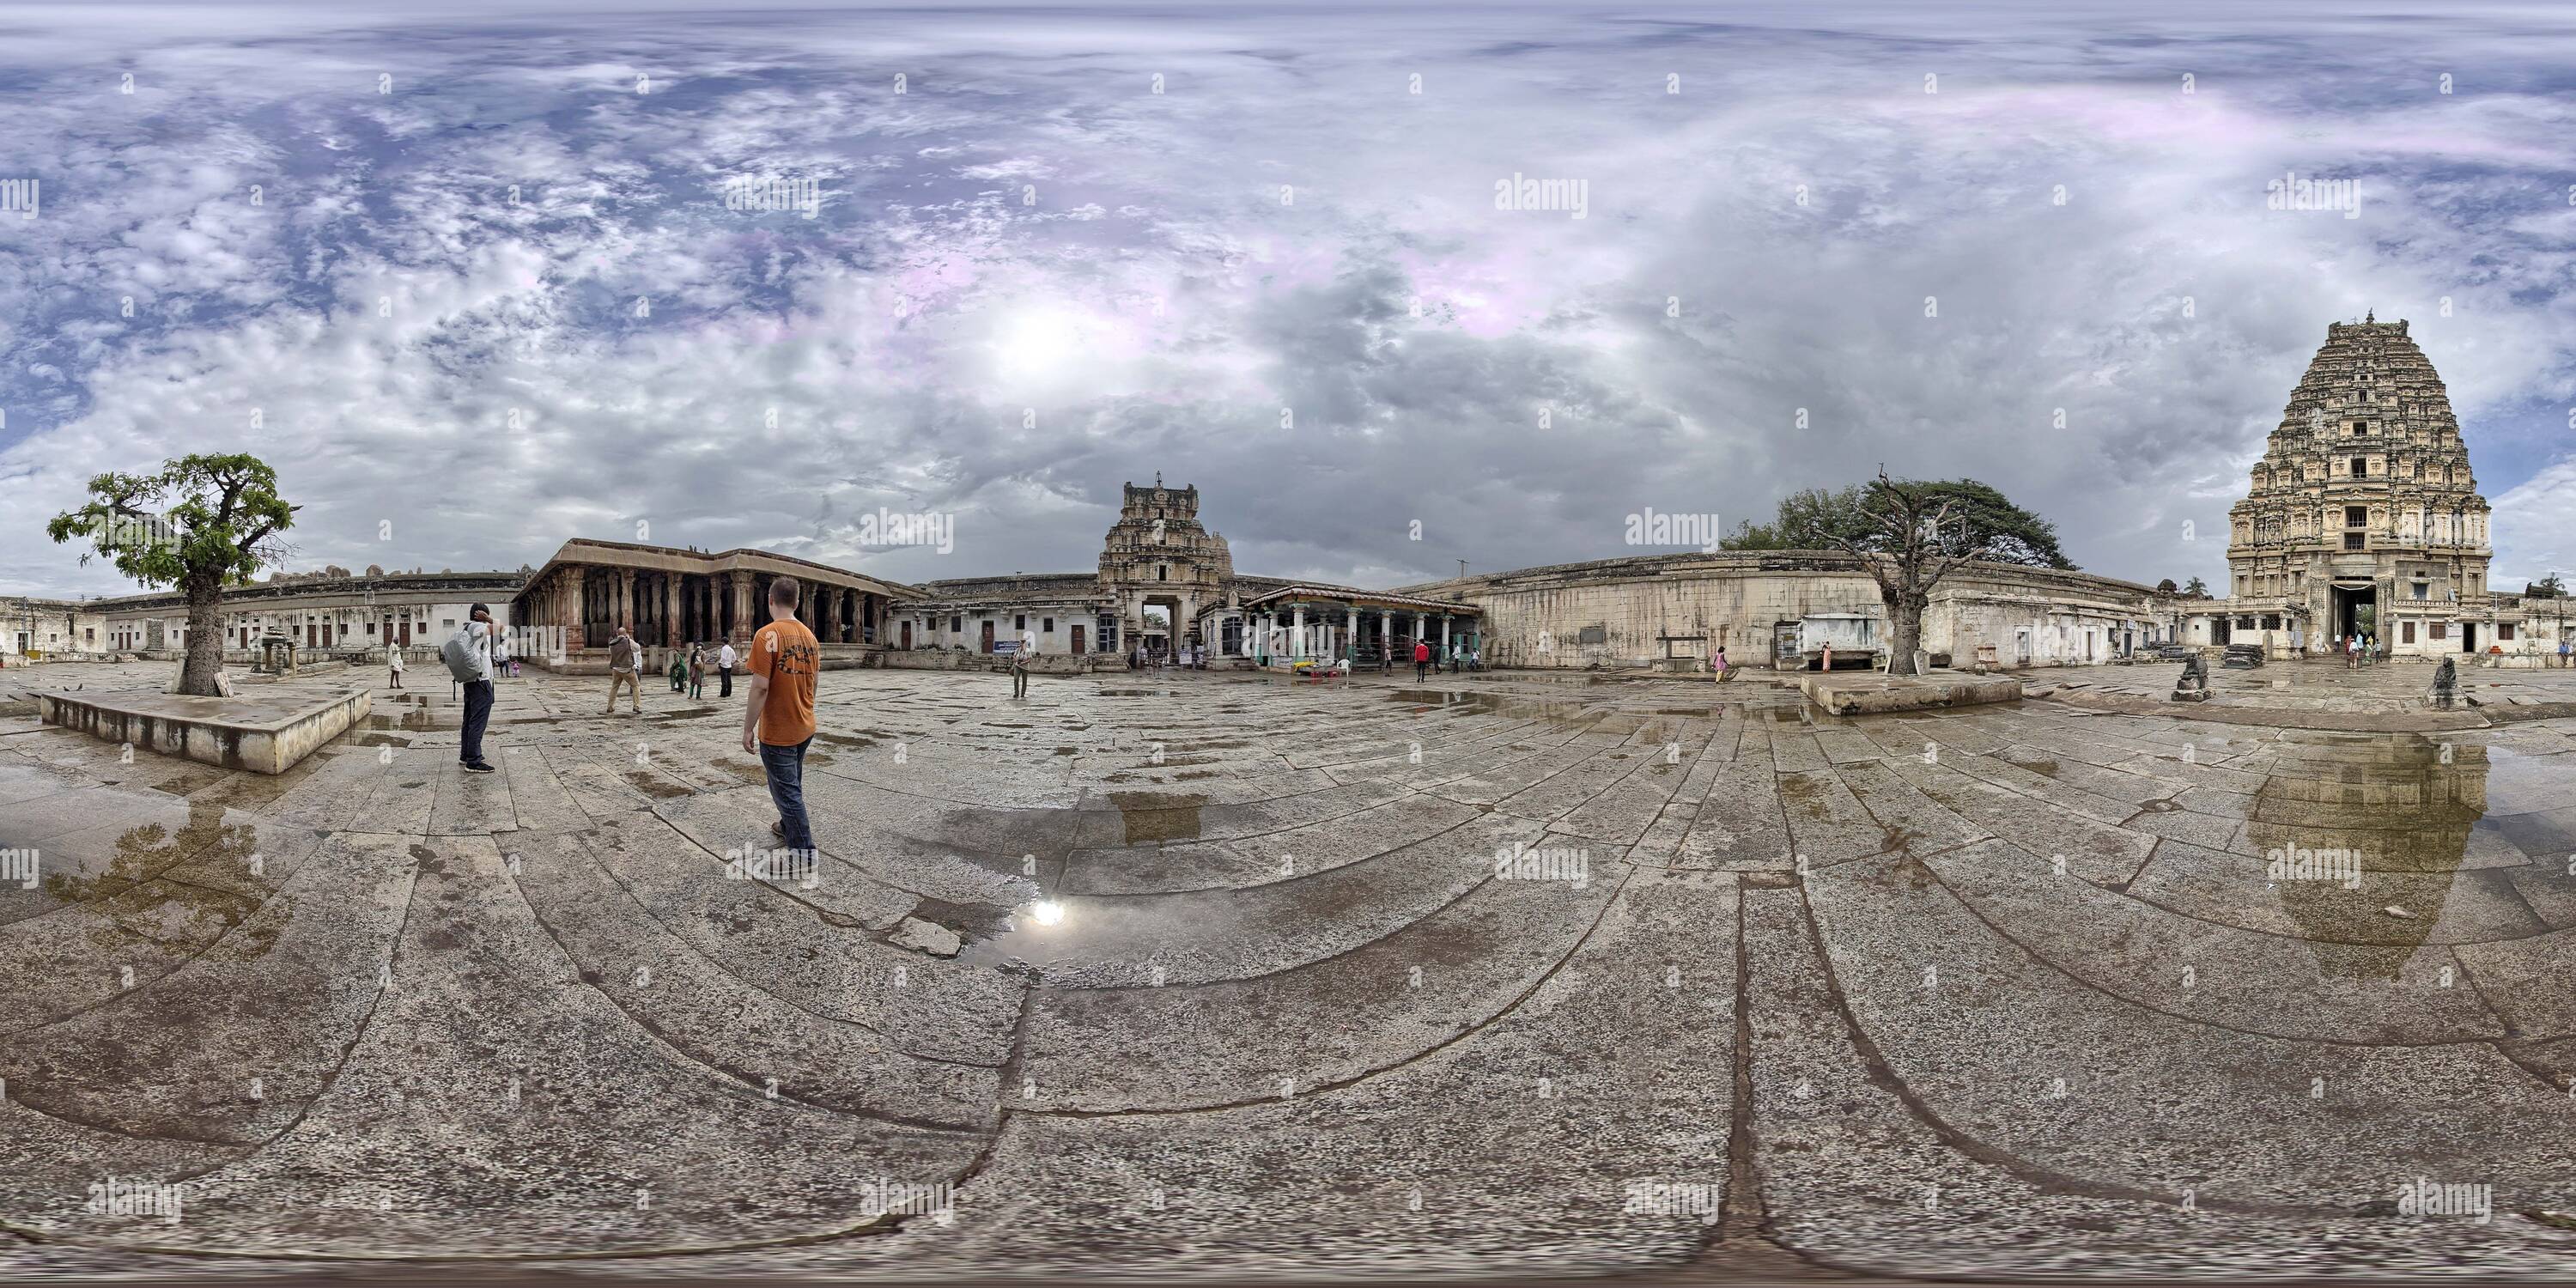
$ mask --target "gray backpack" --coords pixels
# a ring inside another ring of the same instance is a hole
[[[482,678],[474,655],[475,647],[471,638],[471,625],[459,628],[441,647],[441,657],[454,679],[469,682]]]

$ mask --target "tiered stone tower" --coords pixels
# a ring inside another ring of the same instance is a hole
[[[2491,643],[2497,616],[2486,582],[2490,557],[2488,503],[2477,493],[2469,459],[2442,382],[2402,321],[2380,325],[2373,316],[2360,323],[2332,324],[2252,472],[2250,494],[2232,508],[2229,550],[2231,611],[2263,618],[2259,626],[2302,630],[2308,651],[2332,648],[2354,630],[2368,632],[2397,653],[2475,652]]]
[[[1143,611],[1149,604],[1169,609],[1179,639],[1162,639],[1163,647],[1185,643],[1200,608],[1223,602],[1234,574],[1230,551],[1223,537],[1207,531],[1198,518],[1199,495],[1194,485],[1179,489],[1165,488],[1159,472],[1152,487],[1125,483],[1121,517],[1108,532],[1097,567],[1101,587],[1116,596],[1122,639],[1132,644],[1149,636]]]

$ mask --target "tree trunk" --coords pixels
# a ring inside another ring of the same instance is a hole
[[[1921,634],[1921,617],[1928,605],[1928,596],[1898,595],[1884,597],[1889,611],[1891,652],[1888,669],[1889,676],[1912,676],[1917,674],[1915,660]]]
[[[223,645],[220,586],[212,583],[188,585],[188,633],[179,692],[186,695],[219,696],[217,677],[221,670]]]

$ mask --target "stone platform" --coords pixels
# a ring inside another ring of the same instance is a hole
[[[273,775],[283,773],[369,715],[373,700],[367,688],[351,688],[317,697],[309,691],[229,697],[201,697],[132,690],[35,694],[41,723],[68,728],[105,740],[220,767]]]
[[[1933,675],[1914,677],[1894,677],[1878,674],[1839,674],[1817,673],[1800,678],[1796,684],[1808,699],[1835,715],[1877,714],[1971,706],[2019,700],[2023,695],[2022,681],[1998,676]]]

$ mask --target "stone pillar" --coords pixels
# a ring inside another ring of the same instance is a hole
[[[614,613],[614,621],[610,622],[611,627],[632,625],[633,617],[635,572],[631,569],[617,569],[616,574],[617,591]]]
[[[665,574],[663,602],[664,608],[663,632],[666,646],[675,649],[682,647],[684,636],[681,575],[676,573]]]
[[[1381,651],[1391,659],[1393,644],[1393,616],[1391,608],[1381,612]]]
[[[1444,613],[1440,615],[1441,633],[1441,653],[1445,658],[1451,647],[1451,619],[1449,614]]]
[[[1413,636],[1416,641],[1427,640],[1427,617],[1422,611],[1416,611],[1414,615],[1414,623]],[[1409,655],[1405,660],[1411,660]]]
[[[1352,659],[1355,654],[1358,618],[1355,606],[1350,606],[1345,609],[1345,639],[1339,655],[1344,660]]]
[[[738,649],[748,645],[754,630],[751,617],[752,589],[752,574],[746,570],[735,570],[730,574],[731,584],[732,612],[728,636]]]
[[[567,651],[586,648],[586,612],[587,590],[585,569],[577,565],[568,569],[566,588],[570,609],[564,620],[565,630],[565,647]]]
[[[1294,660],[1302,659],[1308,656],[1304,608],[1301,603],[1292,607],[1291,650],[1290,657]]]

